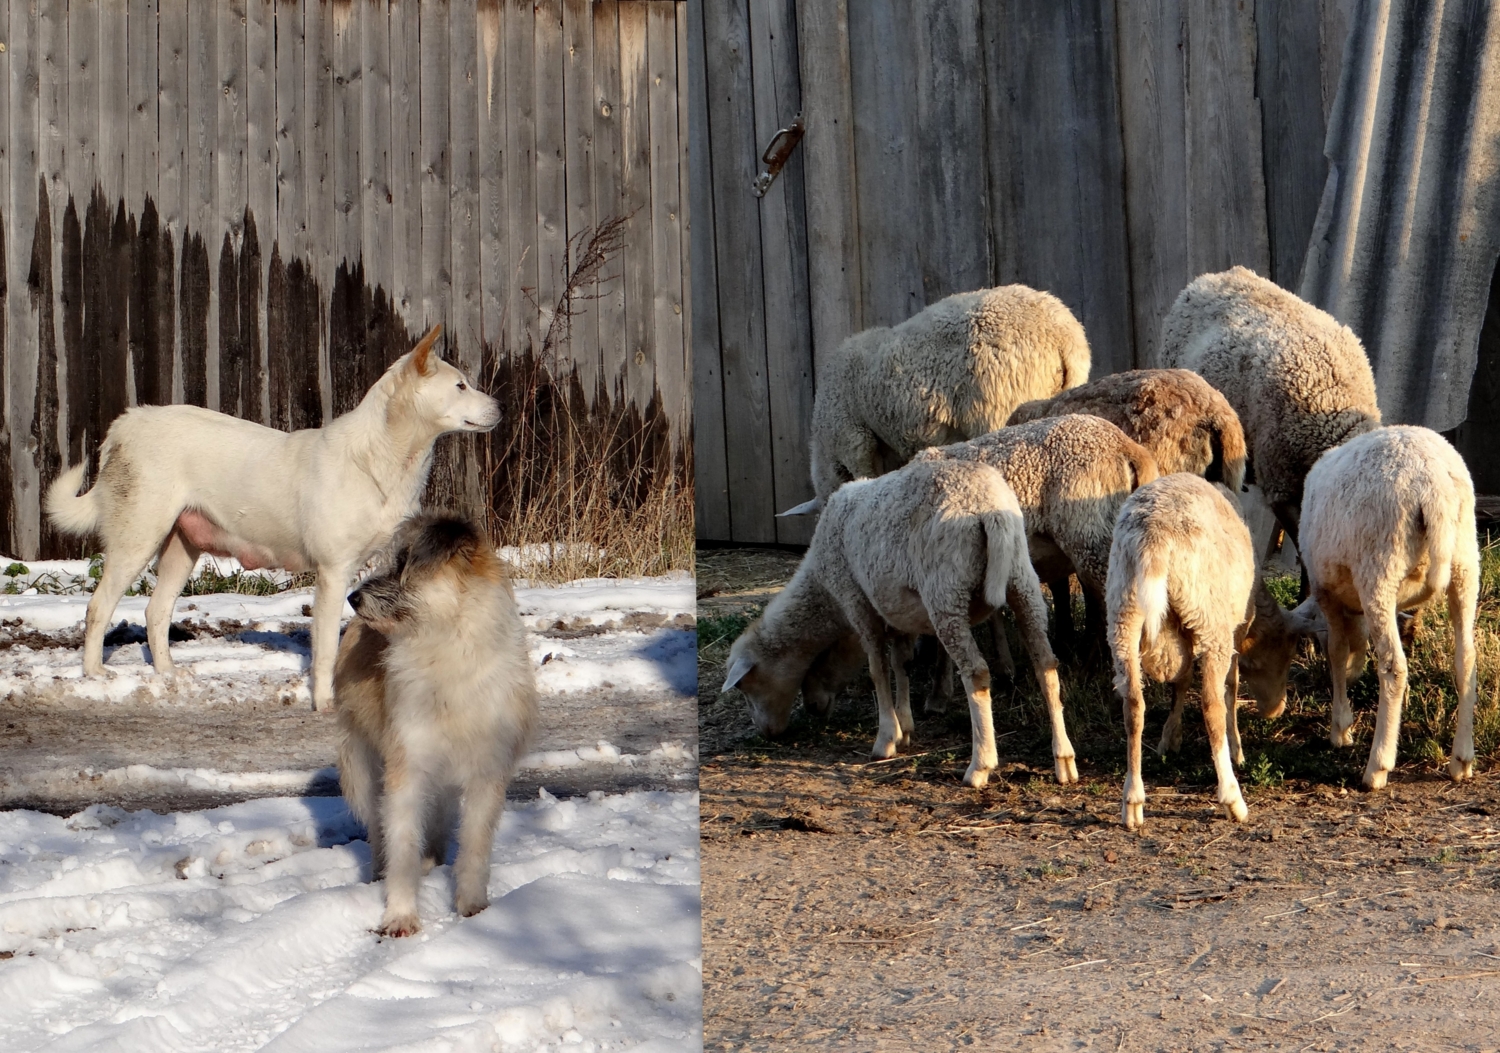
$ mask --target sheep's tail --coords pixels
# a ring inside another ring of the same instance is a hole
[[[77,492],[83,482],[86,465],[81,464],[65,470],[48,488],[45,504],[45,509],[54,528],[66,534],[85,535],[95,531],[99,520],[99,513],[92,490],[81,495]]]
[[[1156,460],[1150,451],[1140,444],[1127,440],[1125,446],[1125,456],[1134,480],[1131,489],[1136,489],[1158,478],[1161,472]]]
[[[1221,482],[1233,492],[1240,493],[1246,481],[1246,450],[1243,431],[1237,421],[1216,417],[1208,421],[1208,426],[1212,459],[1205,477],[1212,482]]]
[[[1429,561],[1426,581],[1427,587],[1437,594],[1444,592],[1449,584],[1460,528],[1458,506],[1445,501],[1443,493],[1434,493],[1430,487],[1421,496],[1419,506],[1420,528],[1425,531]]]
[[[1018,559],[1026,558],[1024,554],[1016,551],[1017,539],[1023,536],[1020,516],[1014,512],[994,511],[981,514],[980,519],[986,546],[986,565],[984,581],[985,600],[991,607],[998,609],[1007,605],[1007,595],[1012,579],[1020,568],[1015,565]],[[1028,561],[1026,569],[1031,569]]]
[[[1141,549],[1136,576],[1136,604],[1141,613],[1145,637],[1148,642],[1155,642],[1165,621],[1168,607],[1167,574],[1166,562],[1160,553],[1148,544]]]

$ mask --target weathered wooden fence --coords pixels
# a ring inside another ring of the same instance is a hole
[[[1181,288],[1196,274],[1242,263],[1295,289],[1327,172],[1322,148],[1353,0],[1245,0],[1212,4],[1174,0],[700,0],[691,8],[690,78],[694,167],[694,394],[699,538],[805,543],[812,524],[772,516],[811,495],[807,469],[808,426],[818,364],[850,331],[901,320],[952,291],[1020,281],[1059,294],[1090,333],[1095,375],[1150,363],[1162,317]],[[771,191],[759,201],[750,192],[761,149],[801,111],[807,135]]]
[[[687,435],[686,98],[678,89],[687,28],[683,0],[42,0],[0,0],[0,237],[4,262],[0,317],[4,396],[0,401],[0,551],[29,557],[61,550],[39,517],[39,495],[61,466],[87,457],[115,415],[133,403],[193,402],[286,428],[309,427],[351,407],[382,369],[433,322],[445,323],[448,355],[475,376],[503,386],[512,363],[545,355],[548,374],[582,396],[582,412],[622,406],[670,439],[665,453],[680,460]],[[616,216],[624,220],[620,252],[570,295],[567,284],[592,232]],[[466,501],[483,493],[478,444],[445,439],[448,485]],[[571,325],[553,316],[566,301]]]

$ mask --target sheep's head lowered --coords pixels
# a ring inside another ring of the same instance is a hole
[[[766,653],[761,645],[762,620],[757,619],[735,641],[731,648],[726,676],[721,692],[737,688],[747,696],[751,716],[756,728],[765,736],[781,735],[790,722],[791,712],[806,669],[792,668]]]
[[[1309,599],[1291,611],[1283,610],[1261,581],[1257,580],[1252,596],[1253,613],[1239,646],[1238,668],[1241,681],[1256,701],[1258,715],[1264,718],[1275,718],[1284,712],[1289,670],[1302,638],[1324,629],[1324,622],[1315,600]]]

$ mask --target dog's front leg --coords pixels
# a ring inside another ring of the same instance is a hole
[[[459,838],[459,850],[455,865],[456,909],[461,916],[471,916],[485,909],[489,904],[487,887],[490,873],[490,857],[495,827],[504,804],[505,784],[499,780],[481,779],[472,781],[465,789]]]
[[[379,931],[383,935],[397,937],[411,935],[420,930],[416,899],[420,882],[424,831],[423,814],[425,790],[406,763],[393,761],[385,772],[385,790],[381,803],[381,836],[385,866],[386,904]]]
[[[333,680],[339,642],[341,615],[351,574],[347,567],[320,567],[317,571],[311,632],[311,691],[314,709],[320,711],[333,708],[334,702]]]

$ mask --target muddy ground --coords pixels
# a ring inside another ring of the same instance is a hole
[[[305,701],[294,702],[275,684],[268,684],[263,696],[210,705],[203,702],[83,703],[77,700],[20,696],[0,701],[0,807],[37,809],[67,816],[95,802],[165,812],[215,807],[258,795],[246,792],[91,786],[88,777],[52,780],[40,787],[29,777],[53,771],[102,772],[142,763],[159,768],[204,768],[230,773],[325,769],[335,764],[338,738],[337,721],[333,712],[313,712]],[[694,698],[670,693],[601,691],[540,698],[541,720],[532,748],[536,752],[588,747],[604,739],[626,754],[646,754],[666,742],[682,742],[690,759],[696,748],[696,706]],[[634,765],[580,764],[572,767],[521,771],[509,788],[512,799],[534,798],[540,786],[557,796],[642,789],[678,789],[692,785],[694,765],[691,760]],[[79,646],[81,633],[32,633],[21,641],[30,646]],[[305,789],[312,795],[338,795],[337,781],[319,777]]]
[[[1131,835],[1119,825],[1123,738],[1104,674],[1073,672],[1066,702],[1079,753],[1080,785],[1063,789],[1052,782],[1046,736],[1025,684],[996,692],[1001,770],[982,792],[960,785],[970,746],[966,712],[919,718],[912,751],[885,763],[869,761],[876,721],[868,680],[846,691],[826,726],[799,717],[783,741],[753,736],[738,693],[717,696],[729,639],[796,565],[794,553],[699,553],[700,711],[706,1048],[713,1050],[848,1049],[1200,1050],[1497,1049],[1500,1040],[1500,780],[1487,760],[1475,781],[1459,786],[1443,777],[1426,727],[1409,728],[1390,788],[1374,794],[1357,790],[1373,721],[1373,684],[1355,692],[1360,734],[1352,751],[1326,745],[1326,686],[1319,705],[1317,657],[1308,653],[1288,718],[1275,722],[1240,719],[1249,764],[1241,776],[1251,816],[1240,826],[1214,814],[1212,774],[1200,722],[1189,718],[1181,757],[1147,755],[1147,827]],[[1162,695],[1148,716],[1147,742],[1154,742],[1167,711]]]

